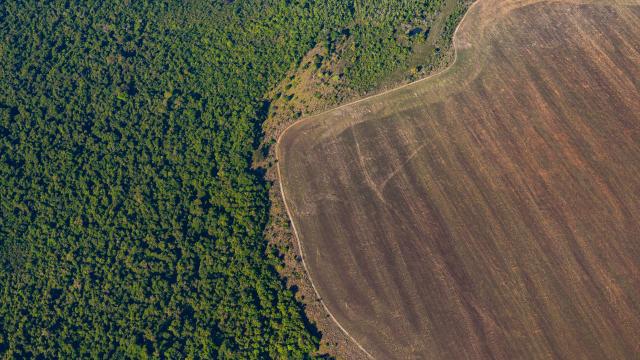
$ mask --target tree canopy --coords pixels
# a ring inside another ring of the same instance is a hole
[[[434,9],[439,1],[320,1],[316,0],[178,1],[18,0],[0,2],[0,267],[0,355],[9,357],[82,358],[308,358],[316,356],[319,340],[294,297],[277,273],[262,234],[268,215],[267,183],[251,166],[251,155],[260,141],[260,126],[268,105],[264,96],[317,42],[348,27],[357,41],[351,56],[358,59],[349,74],[354,87],[367,88],[397,60],[399,47],[393,25],[422,8]]]

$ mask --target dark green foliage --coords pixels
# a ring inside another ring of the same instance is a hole
[[[260,234],[266,221],[268,201],[262,179],[250,170],[250,158],[258,141],[264,94],[312,46],[323,26],[332,26],[327,8],[316,2],[239,1],[228,4],[205,1],[178,2],[100,1],[57,2],[9,1],[0,4],[0,184],[0,356],[29,357],[40,355],[51,358],[112,357],[303,358],[316,352],[318,339],[307,330],[301,309],[265,257],[266,244]]]
[[[313,334],[293,296],[276,273],[262,234],[268,210],[267,186],[249,163],[260,139],[260,125],[267,111],[263,96],[299,62],[303,54],[321,40],[331,44],[340,36],[353,36],[354,47],[347,55],[357,59],[347,75],[353,87],[365,90],[409,50],[395,36],[398,24],[417,12],[436,9],[440,1],[368,2],[298,0],[194,1],[0,1],[0,357],[90,358],[310,358],[317,351],[319,338]]]
[[[374,1],[362,0],[354,0],[354,24],[351,32],[354,42],[352,47],[346,56],[353,65],[347,70],[347,77],[351,86],[360,91],[368,90],[373,86],[385,75],[398,68],[409,55],[411,50],[412,41],[402,41],[406,31],[401,29],[401,25],[408,25],[428,18],[438,11],[443,4],[445,0],[378,0]]]

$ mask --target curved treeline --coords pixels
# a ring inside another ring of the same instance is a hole
[[[268,211],[267,184],[251,169],[250,158],[260,139],[260,125],[267,107],[263,97],[325,33],[350,26],[358,14],[358,4],[342,0],[146,1],[15,1],[0,1],[0,357],[15,358],[294,358],[315,357],[319,340],[306,322],[301,308],[275,271],[262,234]],[[380,49],[363,46],[356,54],[365,68],[369,58],[380,63],[379,71],[352,70],[361,87],[390,66]],[[429,2],[415,2],[394,12],[414,11],[415,5]]]

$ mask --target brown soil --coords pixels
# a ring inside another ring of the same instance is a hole
[[[331,329],[331,318],[321,316],[324,304],[353,341],[336,331],[328,331],[354,355],[358,344],[377,359],[441,358],[553,358],[632,359],[640,352],[640,117],[640,3],[636,0],[592,1],[480,0],[469,12],[455,37],[456,63],[440,75],[306,119],[287,129],[278,144],[279,167],[287,202],[305,258],[297,263],[297,273],[307,270],[323,302],[317,300],[308,281],[300,292],[307,299],[320,329]]]
[[[254,167],[266,169],[266,178],[272,185],[269,195],[271,203],[270,221],[265,232],[265,236],[270,245],[283,257],[282,266],[277,269],[286,280],[289,288],[295,291],[296,297],[305,307],[305,312],[312,324],[322,334],[320,353],[341,359],[361,360],[369,357],[345,333],[326,310],[313,288],[301,260],[300,251],[282,200],[277,172],[275,150],[271,139],[277,139],[286,128],[301,117],[322,112],[339,104],[361,98],[359,94],[348,87],[342,73],[345,65],[341,55],[344,49],[349,46],[351,39],[337,44],[337,50],[329,57],[325,48],[319,45],[306,54],[298,68],[293,71],[268,95],[272,100],[268,117],[263,127],[265,141],[254,157]],[[444,48],[439,56],[429,55],[429,58],[420,60],[420,64],[429,64],[419,73],[408,72],[409,66],[399,70],[380,81],[380,86],[370,92],[375,94],[408,82],[416,77],[423,77],[444,70],[453,60],[453,47]],[[433,19],[439,24],[448,16],[452,5]],[[320,67],[314,67],[314,57],[317,53],[324,58]],[[438,41],[435,35],[428,40],[429,47]],[[442,26],[438,25],[432,30],[433,34],[439,33]],[[414,54],[410,62],[419,62],[416,58],[419,54]],[[455,0],[450,0],[450,4],[455,4]]]

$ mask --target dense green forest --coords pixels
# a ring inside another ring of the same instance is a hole
[[[319,336],[274,268],[276,261],[262,236],[268,213],[267,183],[251,165],[251,156],[261,140],[260,126],[269,105],[264,96],[318,41],[332,42],[338,35],[355,38],[350,56],[357,60],[347,74],[354,88],[367,89],[385,72],[393,69],[410,50],[399,25],[426,11],[437,11],[440,1],[273,0],[109,1],[88,0],[30,1],[0,1],[0,300],[0,357],[15,358],[309,358],[318,356]]]

